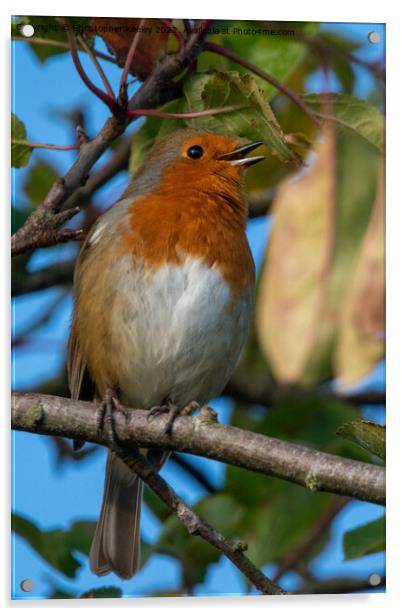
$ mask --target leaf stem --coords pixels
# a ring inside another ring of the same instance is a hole
[[[26,146],[37,149],[45,149],[65,151],[74,150],[80,150],[80,144],[62,146],[51,144],[46,144],[38,143],[27,140],[14,139],[11,144]]]
[[[143,26],[145,22],[145,19],[141,19],[138,26],[138,29],[134,35],[126,58],[121,78],[119,92],[121,98],[126,99],[126,94],[127,80],[136,49],[138,45],[141,32]]]
[[[67,27],[67,34],[71,55],[76,69],[81,78],[90,91],[91,91],[110,108],[110,109],[114,114],[119,109],[115,98],[112,98],[96,86],[89,78],[83,68],[77,52],[76,40],[73,31],[72,32],[70,21],[66,18],[59,18],[62,23]]]
[[[167,119],[172,118],[197,118],[224,113],[228,113],[247,107],[247,105],[241,104],[237,104],[219,108],[213,108],[201,111],[195,112],[176,113],[150,109],[141,109],[127,110],[127,115],[131,117],[146,116],[158,117]]]
[[[90,57],[103,83],[108,94],[111,99],[115,99],[115,96],[110,84],[104,72],[102,67],[93,51],[87,44],[82,36],[78,34],[77,40]]]
[[[20,36],[13,36],[11,40],[23,42],[31,44],[44,45],[52,46],[62,48],[67,51],[71,48],[67,42],[44,38],[40,37],[36,37],[28,38]],[[92,53],[99,58],[107,61],[111,63],[116,64],[116,60],[111,56],[102,52],[96,50],[92,50]],[[79,51],[87,51],[84,49],[79,49]]]
[[[160,19],[160,20],[171,32],[175,37],[179,45],[179,48],[180,52],[183,48],[185,43],[185,40],[182,32],[176,28],[173,24],[171,19]]]

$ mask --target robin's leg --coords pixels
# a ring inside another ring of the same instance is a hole
[[[148,413],[148,420],[157,415],[161,413],[168,413],[168,418],[164,430],[164,434],[171,434],[175,419],[179,416],[186,416],[192,414],[194,411],[199,410],[200,406],[198,402],[194,401],[191,402],[184,407],[181,408],[176,405],[168,398],[159,406],[155,406],[150,409]]]
[[[103,399],[98,409],[97,428],[100,435],[106,432],[110,445],[117,448],[121,448],[121,442],[116,433],[114,418],[116,413],[122,413],[126,419],[127,417],[127,411],[121,404],[119,401],[117,391],[113,388],[107,388],[104,394]]]

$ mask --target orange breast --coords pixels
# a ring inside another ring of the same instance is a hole
[[[130,224],[123,238],[124,245],[136,258],[143,259],[145,266],[152,270],[157,269],[166,263],[182,264],[187,256],[197,257],[211,267],[217,267],[236,295],[242,292],[244,288],[253,285],[255,276],[254,265],[245,232],[247,209],[241,184],[234,178],[231,183],[214,175],[205,180],[201,171],[197,181],[192,172],[186,178],[186,168],[180,170],[178,177],[174,167],[166,170],[163,180],[155,192],[135,200],[130,209]]]

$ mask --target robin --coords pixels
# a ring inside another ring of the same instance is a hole
[[[119,200],[96,221],[88,235],[77,261],[74,280],[75,302],[68,352],[68,371],[72,398],[105,400],[112,393],[126,407],[152,409],[168,406],[172,414],[166,425],[171,430],[175,414],[195,401],[201,405],[220,394],[234,370],[246,337],[251,314],[255,277],[254,264],[246,236],[247,207],[244,184],[244,168],[263,160],[263,156],[248,156],[262,141],[242,145],[230,137],[201,130],[184,129],[173,133],[158,141]],[[90,553],[90,567],[99,577],[113,571],[122,579],[130,579],[139,567],[140,513],[143,484],[113,451],[108,452],[103,502]],[[160,466],[165,457],[154,463]]]

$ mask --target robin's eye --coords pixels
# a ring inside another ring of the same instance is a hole
[[[204,151],[202,147],[198,145],[192,145],[187,151],[187,156],[192,159],[197,160],[195,159],[199,159],[203,156],[204,152]]]

